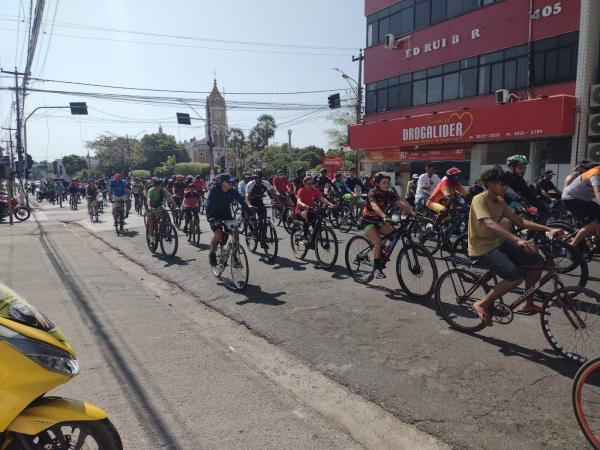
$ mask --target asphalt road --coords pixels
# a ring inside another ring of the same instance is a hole
[[[465,335],[452,330],[436,315],[433,301],[416,302],[405,297],[400,290],[392,270],[388,269],[388,280],[373,280],[369,286],[360,285],[349,279],[342,258],[348,235],[338,234],[341,249],[337,264],[330,272],[314,267],[314,253],[309,252],[306,262],[292,257],[287,233],[280,227],[279,256],[275,264],[269,265],[250,254],[250,285],[244,294],[236,293],[214,278],[208,264],[207,246],[211,233],[205,232],[199,247],[190,246],[181,234],[178,256],[170,261],[151,255],[145,245],[143,223],[140,217],[133,215],[128,219],[127,236],[116,236],[106,213],[101,224],[91,224],[84,216],[85,212],[59,211],[45,205],[42,212],[66,222],[78,222],[102,240],[150,272],[177,285],[196,296],[205,304],[243,324],[256,333],[365,398],[375,402],[401,419],[458,448],[481,449],[567,449],[586,448],[586,443],[577,426],[570,402],[571,379],[577,368],[554,353],[542,334],[539,317],[518,316],[511,325],[488,328],[476,335]],[[589,273],[596,278],[600,275],[598,263],[592,263]],[[589,285],[597,291],[598,282]]]

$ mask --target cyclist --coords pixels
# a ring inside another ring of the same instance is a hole
[[[359,190],[364,194],[368,193],[368,190],[361,180],[357,176],[357,170],[354,166],[349,169],[349,176],[344,180],[344,184],[345,192],[356,196],[356,191]]]
[[[508,205],[515,211],[520,212],[524,209],[521,202],[524,200],[531,206],[536,208],[540,211],[547,211],[546,207],[539,201],[534,193],[530,188],[524,178],[528,162],[527,156],[519,154],[508,157],[507,161],[507,172],[505,172],[505,179],[507,186],[505,198]]]
[[[121,201],[125,202],[127,206],[126,211],[126,218],[127,216],[127,211],[130,209],[131,205],[128,186],[125,180],[123,180],[120,173],[115,173],[112,178],[109,182],[109,191],[108,193],[110,202],[113,202],[112,212],[115,223],[117,219],[117,202]]]
[[[184,192],[186,188],[186,184],[183,175],[177,175],[172,185],[171,191],[172,195],[172,199],[179,209],[182,205]]]
[[[475,196],[471,204],[468,231],[468,255],[480,261],[487,267],[501,277],[503,281],[494,286],[482,299],[474,303],[473,310],[488,326],[492,325],[490,308],[493,301],[517,286],[525,279],[525,290],[531,289],[540,278],[543,260],[537,252],[534,243],[520,238],[509,231],[513,224],[530,230],[550,232],[554,235],[560,235],[563,231],[525,220],[516,215],[503,199],[507,189],[507,173],[498,168],[487,169],[480,177],[487,190]],[[539,312],[540,308],[529,298],[518,310],[523,313],[532,314]]]
[[[135,204],[137,205],[141,200],[142,198],[144,185],[139,177],[134,177],[134,181],[131,185],[131,191],[133,195]]]
[[[595,200],[600,201],[600,165],[588,170],[579,176],[565,188],[562,195],[562,199],[566,207],[576,218],[580,220],[583,226],[570,244],[576,247],[583,242],[585,238],[596,232],[598,228],[598,219],[600,219],[600,206]]]
[[[440,222],[445,217],[449,207],[451,207],[452,202],[457,193],[466,199],[469,195],[468,192],[460,182],[459,177],[462,171],[454,166],[446,171],[446,175],[437,185],[431,193],[426,204],[429,209],[437,213],[435,224]]]
[[[333,190],[336,196],[341,196],[341,194],[345,192],[344,182],[342,173],[339,172],[335,174],[334,179],[331,184]]]
[[[538,183],[536,187],[536,192],[540,201],[548,208],[552,206],[558,205],[560,202],[560,197],[562,196],[562,192],[558,190],[552,181],[552,177],[556,174],[551,170],[546,170],[542,179]]]
[[[574,171],[565,178],[563,187],[565,188],[573,182],[577,177],[581,175],[588,170],[594,167],[596,164],[591,163],[591,161],[583,159],[579,161],[575,167]]]
[[[373,177],[372,181],[374,187],[369,191],[360,226],[366,236],[373,244],[373,254],[375,269],[375,277],[379,279],[387,278],[383,272],[384,266],[384,260],[381,256],[382,245],[380,236],[392,233],[393,229],[386,214],[386,210],[391,206],[395,206],[402,209],[410,216],[414,216],[415,214],[410,205],[401,199],[394,190],[391,189],[391,179],[387,174],[380,172]]]
[[[189,183],[184,192],[183,207],[183,211],[185,219],[185,223],[183,231],[185,233],[187,233],[189,224],[190,224],[192,216],[195,218],[196,224],[199,228],[200,221],[199,216],[199,204],[200,194],[196,187],[193,182]]]
[[[227,173],[222,173],[217,177],[216,182],[210,189],[206,202],[206,216],[209,223],[214,234],[210,244],[209,261],[211,266],[217,266],[216,250],[223,237],[223,233],[221,221],[232,220],[231,204],[236,201],[240,204],[245,214],[250,216],[250,210],[238,190],[234,189],[232,176]]]
[[[415,195],[415,205],[417,209],[422,208],[426,203],[429,197],[436,187],[441,181],[439,177],[435,172],[435,163],[431,162],[426,165],[426,172],[419,177],[417,183],[417,187]]]
[[[418,174],[413,174],[411,179],[407,184],[405,200],[413,207],[415,206],[415,199],[419,176]]]
[[[295,176],[290,182],[292,189],[291,195],[294,202],[296,201],[296,194],[298,190],[302,188],[304,183],[304,179],[306,176],[306,170],[304,167],[300,167],[295,171]]]
[[[252,179],[252,175],[248,172],[243,174],[243,180],[239,182],[238,186],[238,190],[240,194],[240,195],[244,196],[246,192],[246,188],[249,183],[250,183]]]
[[[201,197],[204,197],[205,193],[207,190],[206,185],[203,178],[199,175],[196,175],[193,184],[195,188],[200,194]]]
[[[164,186],[163,180],[159,178],[154,181],[153,187],[150,188],[147,193],[147,202],[148,212],[147,219],[148,223],[149,239],[153,246],[156,242],[156,238],[155,234],[156,228],[156,222],[158,215],[163,213],[163,204],[171,200],[171,194]]]
[[[288,177],[283,170],[279,170],[272,180],[272,185],[276,192],[280,195],[287,195],[290,190],[290,182]]]
[[[264,175],[261,169],[256,169],[254,172],[254,179],[246,186],[245,193],[245,198],[248,206],[255,208],[260,218],[267,217],[267,211],[263,201],[265,193],[268,193],[270,197],[274,200],[278,207],[280,206],[279,194],[267,180],[264,180]]]
[[[314,183],[315,181],[315,186],[322,194],[325,190],[325,188],[327,188],[331,185],[331,181],[328,176],[327,173],[328,172],[326,168],[321,168],[320,173],[313,178]]]
[[[310,176],[306,176],[303,181],[303,187],[299,189],[296,195],[296,201],[295,214],[296,218],[303,221],[303,227],[304,235],[303,244],[308,245],[309,227],[312,224],[315,217],[315,214],[313,209],[316,201],[318,200],[328,206],[333,208],[333,204],[329,202],[315,186],[314,180]]]
[[[54,202],[56,198],[55,197],[55,185],[52,181],[51,183],[48,183],[47,190],[48,201],[50,202]]]
[[[55,192],[59,203],[61,208],[62,208],[62,201],[64,197],[65,189],[64,185],[60,180],[56,185]]]
[[[69,194],[77,199],[78,199],[80,186],[79,187],[79,182],[76,178],[71,181],[71,182],[69,186]]]
[[[96,203],[99,191],[93,179],[92,180],[91,179],[86,187],[85,194],[86,194],[87,206],[88,210],[92,210],[92,202]]]

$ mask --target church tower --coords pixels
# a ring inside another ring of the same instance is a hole
[[[212,138],[214,150],[214,155],[215,163],[218,163],[221,158],[225,153],[227,131],[228,131],[225,100],[219,91],[217,85],[217,80],[215,79],[212,91],[206,100],[207,115],[208,117],[208,109],[210,108]],[[206,129],[206,135],[208,138],[208,123]]]

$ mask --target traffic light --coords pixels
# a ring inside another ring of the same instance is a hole
[[[191,122],[190,115],[186,113],[176,113],[177,119],[177,123],[181,125],[191,125]]]
[[[340,93],[336,93],[337,94],[330,95],[328,98],[329,109],[336,109],[341,107]]]
[[[88,114],[87,105],[85,102],[70,102],[70,107],[72,116],[73,115],[86,115]]]
[[[52,166],[53,164],[53,173],[56,175],[58,175],[58,165],[57,161],[53,161]]]

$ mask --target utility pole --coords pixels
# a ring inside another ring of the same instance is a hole
[[[13,210],[12,206],[13,194],[13,182],[14,178],[13,165],[13,148],[12,135],[9,134],[10,140],[5,141],[8,145],[8,153],[10,165],[9,166],[9,176],[7,182],[7,187],[9,215],[9,221],[10,225],[13,225]],[[11,128],[1,128],[7,130],[14,130]]]
[[[291,181],[292,177],[292,164],[291,166],[292,160],[292,149],[291,145],[292,131],[291,129],[288,129],[288,157],[289,161],[288,172],[288,177]]]
[[[359,49],[359,57],[352,57],[353,62],[359,61],[359,68],[357,88],[356,116],[356,123],[360,124],[362,120],[362,83],[363,65],[364,57],[362,49]],[[360,165],[359,152],[357,148],[356,153],[356,166],[360,174]]]

